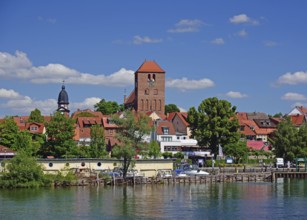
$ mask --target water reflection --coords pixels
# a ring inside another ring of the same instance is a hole
[[[287,218],[291,219],[305,216],[307,212],[304,206],[307,195],[307,181],[286,179],[275,183],[233,183],[199,184],[149,185],[118,187],[75,187],[63,189],[15,190],[0,190],[0,197],[1,210],[0,219],[113,219],[171,219],[175,218],[202,219],[248,219]]]

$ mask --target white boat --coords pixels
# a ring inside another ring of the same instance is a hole
[[[177,176],[183,177],[186,176],[202,176],[209,175],[209,173],[205,171],[201,170],[200,169],[197,165],[194,165],[184,164],[178,169],[177,170]]]
[[[157,177],[162,178],[169,178],[173,177],[173,171],[171,170],[158,170]]]

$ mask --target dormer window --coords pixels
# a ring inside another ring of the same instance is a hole
[[[169,128],[167,127],[162,127],[162,130],[163,134],[169,134]]]

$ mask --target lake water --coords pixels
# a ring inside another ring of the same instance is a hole
[[[54,219],[52,220],[65,219],[307,219],[307,180],[279,179],[274,183],[270,183],[266,182],[262,183],[225,183],[201,184],[151,185],[143,185],[123,187],[119,186],[97,187],[77,187],[50,189],[34,189],[0,190],[0,219]]]

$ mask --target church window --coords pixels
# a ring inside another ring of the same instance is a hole
[[[161,111],[161,100],[159,100],[159,111]]]
[[[148,103],[149,105],[147,98],[145,104],[146,112],[148,109]]]
[[[141,110],[144,110],[144,100],[142,98],[141,103]]]
[[[149,95],[149,89],[147,89],[149,88],[145,89],[145,95]]]
[[[157,75],[153,74],[153,80],[156,81],[156,76]]]

